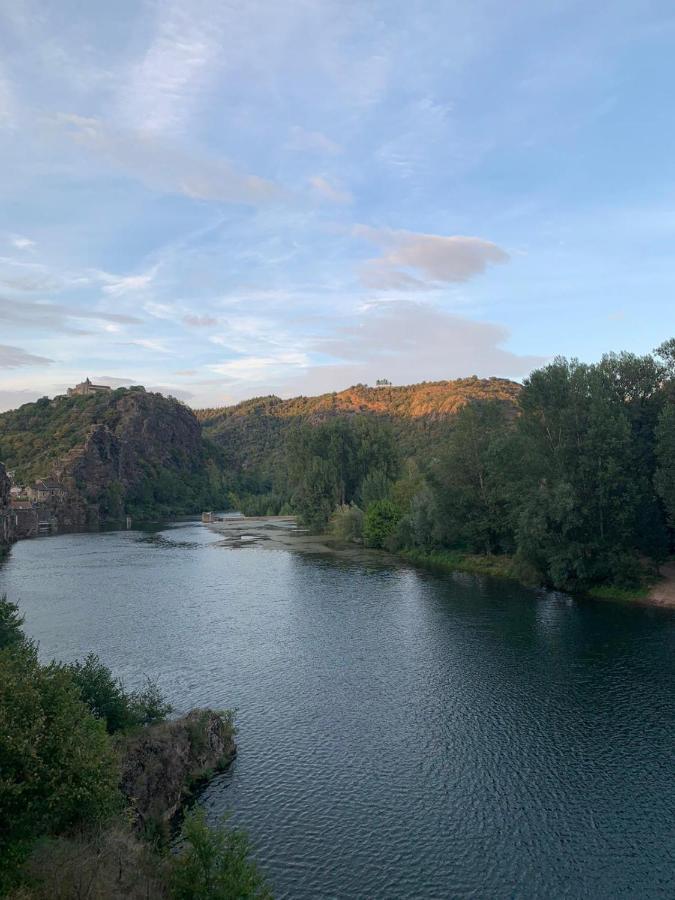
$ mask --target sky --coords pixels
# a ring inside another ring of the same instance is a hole
[[[251,396],[313,394],[386,378],[396,384],[477,375],[519,379],[559,354],[590,361],[613,349],[646,353],[675,333],[675,4],[668,2],[539,0],[161,0],[87,4],[80,1],[0,0],[0,410],[58,392],[86,378],[112,385],[143,384],[199,407],[225,405]]]

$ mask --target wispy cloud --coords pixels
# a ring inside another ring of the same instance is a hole
[[[23,367],[50,365],[54,360],[30,353],[20,348],[8,345],[0,344],[0,368],[5,369],[11,369]]]
[[[60,116],[57,120],[77,143],[94,153],[114,167],[137,179],[153,190],[184,195],[193,199],[258,206],[290,199],[289,193],[272,182],[254,175],[239,172],[225,160],[194,156],[154,134],[141,131],[121,131],[96,118],[69,114]]]
[[[206,315],[189,314],[184,316],[182,321],[189,326],[199,328],[206,328],[218,325],[218,319],[212,316]]]
[[[310,359],[306,354],[295,351],[285,351],[273,355],[263,356],[247,356],[207,366],[209,370],[222,376],[228,381],[256,384],[277,380],[282,374],[287,374],[295,370],[302,370],[309,365]]]
[[[77,320],[86,320],[131,325],[140,323],[141,320],[133,316],[47,302],[8,299],[0,297],[0,321],[13,325],[46,331],[80,334],[87,333],[77,324]]]
[[[36,246],[36,242],[22,235],[18,235],[14,234],[9,236],[9,241],[12,246],[20,250],[33,250]]]
[[[99,270],[96,271],[96,275],[104,282],[103,292],[112,296],[118,296],[129,293],[140,291],[148,287],[154,279],[159,266],[154,266],[148,271],[142,274],[121,276],[115,275]]]
[[[156,19],[150,43],[138,61],[131,67],[128,78],[120,92],[118,116],[134,129],[158,133],[180,130],[186,123],[203,90],[211,83],[222,59],[223,18],[221,5],[208,0],[194,0],[188,5],[178,0],[169,1],[156,5]]]
[[[470,375],[520,378],[545,360],[542,356],[518,355],[504,347],[510,336],[507,328],[493,323],[481,322],[450,314],[421,303],[397,301],[371,305],[358,317],[347,325],[334,324],[333,333],[309,343],[312,354],[320,353],[328,362],[318,365],[309,365],[302,377],[290,378],[280,386],[285,393],[312,392],[341,388],[357,383],[374,383],[376,379],[385,377],[401,385],[425,380],[440,380]]]
[[[313,175],[309,180],[311,186],[315,194],[322,199],[341,205],[349,204],[353,202],[353,197],[350,192],[334,185],[325,177],[318,175]]]

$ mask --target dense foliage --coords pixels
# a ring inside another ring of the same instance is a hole
[[[140,693],[127,693],[117,678],[93,654],[75,665],[40,664],[36,646],[23,635],[18,607],[1,597],[0,602],[0,897],[18,889],[24,900],[74,896],[165,898],[180,900],[222,900],[226,898],[265,898],[271,896],[250,857],[249,843],[241,832],[221,829],[212,832],[198,814],[187,819],[182,837],[182,852],[167,858],[132,832],[120,789],[118,747],[111,734],[158,722],[171,710],[152,682]]]
[[[119,521],[129,514],[134,519],[154,519],[169,515],[193,513],[212,508],[225,508],[234,485],[229,462],[223,450],[203,437],[199,423],[190,409],[177,400],[140,389],[120,389],[114,391],[84,396],[60,396],[51,400],[44,398],[0,415],[0,458],[14,474],[18,484],[27,485],[39,478],[57,478],[67,490],[68,498],[63,510],[55,509],[54,514],[76,524],[101,521]]]
[[[288,441],[285,482],[289,489],[283,497],[310,527],[321,528],[330,519],[333,534],[387,549],[432,554],[483,554],[488,558],[509,556],[508,570],[531,582],[571,590],[585,590],[595,586],[636,587],[675,547],[675,341],[670,341],[652,355],[608,354],[596,365],[560,358],[530,375],[519,394],[517,407],[498,400],[480,399],[462,406],[430,454],[397,459],[401,446],[383,421],[356,417],[300,427]],[[353,449],[361,441],[369,450],[360,455]]]

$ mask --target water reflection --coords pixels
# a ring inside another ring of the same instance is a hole
[[[200,798],[215,821],[228,809],[248,828],[278,896],[298,898],[521,897],[671,897],[673,853],[671,830],[675,791],[667,760],[671,758],[675,718],[673,649],[675,618],[671,613],[576,601],[470,576],[438,577],[383,558],[357,553],[348,559],[293,553],[261,543],[239,549],[219,546],[219,538],[196,523],[179,523],[168,529],[52,537],[18,544],[0,573],[0,590],[21,601],[30,633],[40,640],[42,656],[71,659],[93,649],[134,687],[147,673],[159,679],[179,711],[198,705],[239,707],[240,754],[232,769],[214,781]]]

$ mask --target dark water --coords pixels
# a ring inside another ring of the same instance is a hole
[[[40,640],[43,656],[71,659],[93,649],[133,687],[147,674],[158,678],[179,712],[197,705],[238,707],[240,753],[231,770],[212,783],[201,798],[214,822],[226,811],[249,830],[277,897],[308,898],[671,898],[675,896],[675,614],[574,600],[466,577],[439,577],[377,560],[348,562],[257,546],[227,550],[200,524],[188,523],[153,534],[130,532],[57,536],[19,543],[0,572],[0,590],[21,602],[29,633]]]

